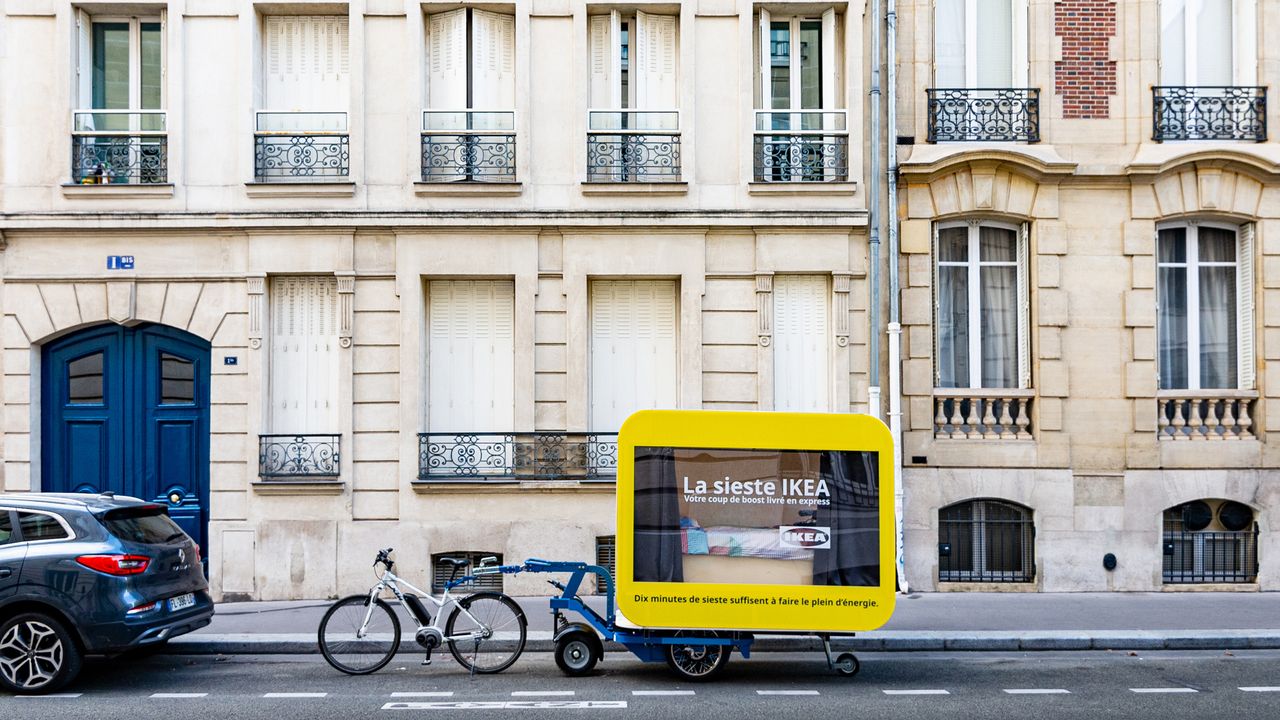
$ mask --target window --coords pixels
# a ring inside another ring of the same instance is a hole
[[[71,536],[60,520],[49,514],[24,512],[18,511],[18,520],[22,542],[32,542],[65,539]]]
[[[942,88],[1007,88],[1027,85],[1027,0],[936,0],[934,19],[934,73],[936,86]]]
[[[591,107],[597,109],[671,110],[678,106],[677,72],[678,64],[678,17],[637,11],[632,14],[614,10],[606,14],[589,16]]]
[[[834,9],[828,9],[819,15],[786,17],[773,15],[767,10],[759,11],[757,37],[760,43],[758,51],[759,108],[770,110],[829,110],[843,107],[840,86],[841,73],[839,48],[841,41],[838,16]],[[790,119],[776,112],[773,129],[822,129],[818,116],[804,115],[799,118],[803,126],[779,125]]]
[[[85,108],[115,110],[159,109],[164,107],[164,92],[163,75],[165,47],[161,17],[91,17],[82,10],[77,10],[79,53],[77,70],[78,86],[78,105]],[[129,130],[126,124],[118,127],[99,127],[99,129]]]
[[[677,407],[676,283],[669,280],[594,280],[590,288],[590,429],[599,432],[616,432],[630,414],[641,409]]]
[[[311,434],[332,432],[337,422],[336,416],[338,327],[336,278],[323,276],[272,277],[270,289],[271,314],[270,321],[270,401],[269,424],[275,434]]]
[[[1188,223],[1158,228],[1157,237],[1157,318],[1159,388],[1164,389],[1252,389],[1254,381],[1252,256],[1253,225],[1239,227],[1202,223]]]
[[[6,509],[0,509],[0,546],[15,541],[15,536],[13,532],[13,526],[12,517],[10,511]]]
[[[1166,510],[1163,514],[1163,558],[1162,577],[1164,583],[1247,583],[1255,581],[1258,569],[1258,528],[1252,508],[1239,502],[1208,499],[1192,501]]]
[[[103,376],[104,372],[104,353],[96,352],[70,361],[66,364],[67,372],[68,400],[69,404],[102,404],[104,400]]]
[[[503,556],[499,553],[475,552],[453,552],[432,554],[432,593],[442,593],[445,589],[445,584],[455,577],[460,578],[473,573],[485,558],[492,557],[496,559],[491,565],[501,565]],[[472,581],[460,585],[453,590],[490,590],[503,591],[503,576],[500,572],[478,576]],[[447,558],[454,558],[466,561],[468,565],[456,568],[452,563],[443,562]]]
[[[264,17],[262,22],[264,43],[262,98],[262,107],[279,116],[289,114],[293,117],[272,117],[272,127],[259,127],[259,130],[285,131],[290,130],[346,130],[345,114],[349,103],[349,22],[345,15],[274,15]]]
[[[169,516],[163,507],[155,506],[138,506],[140,507],[112,509],[101,518],[101,522],[112,535],[125,541],[143,544],[165,544],[186,536],[183,531]]]
[[[1027,227],[972,221],[961,223],[938,224],[935,231],[936,280],[935,284],[936,342],[936,381],[939,388],[1030,388],[1028,329],[1027,252]]]
[[[1034,547],[1034,528],[1031,509],[1001,500],[974,500],[956,504],[939,511],[939,580],[945,582],[1032,582],[1035,574]]]
[[[427,428],[433,432],[511,433],[514,429],[514,283],[510,280],[433,280],[428,285],[428,369]]]
[[[462,8],[427,16],[427,107],[436,110],[478,109],[485,110],[512,110],[515,105],[515,21],[512,15],[470,8]]]
[[[828,279],[824,276],[779,276],[773,279],[773,304],[774,410],[800,412],[826,412],[830,410],[830,399],[828,363]]]
[[[1179,86],[1219,86],[1252,85],[1256,82],[1256,37],[1257,19],[1256,0],[1161,0],[1159,8],[1160,36],[1160,80],[1162,85]]]
[[[168,353],[162,352],[160,359],[161,376],[160,380],[161,386],[160,390],[161,404],[165,405],[186,404],[193,404],[195,400],[195,390],[194,363],[190,360]]]

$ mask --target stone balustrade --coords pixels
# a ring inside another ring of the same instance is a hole
[[[1258,393],[1251,391],[1216,390],[1171,390],[1160,392],[1157,396],[1157,413],[1158,435],[1161,440],[1181,441],[1188,440],[1237,440],[1254,438],[1253,423],[1253,407]]]
[[[1032,440],[1032,406],[1035,390],[1005,388],[999,389],[938,388],[934,392],[934,436],[938,438],[963,439]]]

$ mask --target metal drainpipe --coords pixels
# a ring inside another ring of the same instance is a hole
[[[882,418],[880,378],[880,321],[881,285],[879,264],[880,246],[880,190],[878,182],[880,176],[881,120],[881,52],[880,35],[882,26],[881,11],[881,0],[872,0],[873,31],[871,41],[871,69],[870,98],[871,102],[870,143],[871,149],[869,195],[869,283],[871,291],[869,321],[869,372],[868,405],[870,413],[877,418]]]
[[[905,593],[909,591],[905,573],[903,520],[905,496],[902,455],[901,396],[901,332],[899,298],[899,211],[897,199],[898,163],[896,146],[897,116],[896,101],[897,83],[896,60],[896,0],[887,0],[886,26],[888,89],[888,130],[886,142],[888,156],[887,181],[887,199],[890,215],[888,226],[889,282],[888,364],[889,380],[889,426],[894,443],[895,514],[897,577],[900,592]]]

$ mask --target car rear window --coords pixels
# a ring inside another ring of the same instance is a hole
[[[18,518],[22,540],[28,542],[63,539],[70,536],[59,521],[50,515],[23,512],[19,511]]]
[[[107,511],[100,520],[111,534],[125,541],[147,544],[157,544],[169,542],[185,535],[178,525],[171,520],[163,508],[157,506],[147,507],[126,508]]]

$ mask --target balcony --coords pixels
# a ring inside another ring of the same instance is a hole
[[[848,147],[847,120],[845,110],[833,111],[757,111],[753,147],[753,177],[755,182],[782,182],[825,183],[847,182],[848,178]]]
[[[1252,412],[1258,394],[1252,391],[1213,390],[1160,390],[1157,395],[1157,427],[1159,440],[1177,441],[1230,440],[1254,439]]]
[[[589,110],[588,115],[587,158],[587,183],[646,183],[679,182],[681,178],[681,155],[679,113],[675,111]]]
[[[421,140],[421,163],[422,181],[428,183],[516,183],[516,156],[515,113],[511,111],[427,110],[423,112]]]
[[[283,182],[305,182],[346,180],[349,174],[349,137],[347,129],[347,114],[343,112],[281,112],[261,111],[256,114],[254,145],[255,180],[260,183]]]
[[[524,481],[552,481],[611,482],[615,480],[617,469],[617,433],[526,432],[522,433],[423,433],[419,435],[419,468],[418,481],[428,483],[516,483]]]
[[[1264,142],[1267,138],[1266,115],[1266,88],[1249,86],[1211,87],[1155,86],[1153,90],[1153,138],[1156,142],[1202,140]]]
[[[934,416],[934,437],[950,439],[1029,440],[1033,438],[1031,423],[1031,407],[1035,392],[1030,389],[993,389],[937,388],[933,390]]]
[[[85,109],[73,111],[71,182],[77,185],[142,185],[167,183],[167,145],[166,112],[161,110],[146,110],[142,111]]]
[[[259,476],[264,479],[282,480],[287,479],[336,479],[340,474],[340,434],[267,434],[259,436]]]
[[[1021,142],[1034,143],[1040,141],[1039,88],[936,88],[927,90],[929,119],[928,142]]]

